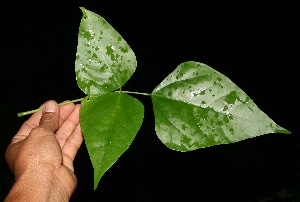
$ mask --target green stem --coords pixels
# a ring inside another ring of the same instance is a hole
[[[31,114],[37,112],[44,110],[42,109],[44,108],[39,108],[37,109],[24,112],[21,112],[17,113],[17,116],[20,117]],[[57,104],[60,106],[72,103],[81,101],[87,97],[83,98],[82,98],[69,101],[67,101]]]
[[[127,91],[117,90],[119,91],[114,91],[120,93],[132,94],[136,94],[150,96],[152,95],[148,93],[144,93],[136,92]]]
[[[37,109],[24,112],[21,112],[17,113],[17,116],[20,117],[31,114],[37,112],[44,110],[43,109],[43,108],[39,108]],[[126,91],[119,90],[114,92],[120,93],[133,94],[137,94],[142,95],[151,96],[151,94],[145,93],[136,92]],[[83,100],[87,98],[85,97],[86,98],[82,98],[69,101],[67,101],[57,104],[60,106],[65,105],[71,103],[78,102]]]

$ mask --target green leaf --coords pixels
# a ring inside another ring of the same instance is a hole
[[[82,7],[81,8],[83,15],[80,25],[78,36],[78,42],[75,65],[77,83],[80,89],[86,94],[91,96],[98,95],[118,89],[126,83],[135,71],[137,64],[135,54],[126,42],[116,30],[102,17]]]
[[[115,92],[111,92],[98,97],[91,97],[89,100],[85,101],[80,110],[80,123],[82,131],[84,135],[85,142],[94,170],[94,189],[96,189],[101,178],[104,174],[130,146],[138,131],[142,123],[144,114],[144,108],[141,102],[129,95]]]
[[[244,92],[227,77],[203,63],[189,61],[181,64],[156,87],[152,94],[152,99],[155,116],[155,130],[160,140],[167,146],[172,149],[180,151],[189,151],[201,148],[215,145],[232,143],[257,136],[269,133],[285,133],[290,134],[290,132],[278,125],[263,112],[256,105],[245,92]]]

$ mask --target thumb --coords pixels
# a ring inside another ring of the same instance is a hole
[[[53,100],[49,100],[51,101],[47,101],[44,105],[44,108],[42,114],[39,124],[39,126],[46,129],[51,131],[51,132],[55,133],[58,128],[59,124],[59,108],[57,102]]]

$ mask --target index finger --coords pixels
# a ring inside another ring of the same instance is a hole
[[[25,139],[34,128],[38,126],[42,115],[42,111],[41,111],[33,113],[30,118],[23,123],[19,130],[13,138],[11,143],[14,143]],[[60,126],[69,115],[72,112],[75,107],[74,103],[70,103],[65,105],[60,106],[60,115],[59,124]],[[44,103],[38,108],[43,108],[43,107],[45,103]]]
[[[24,122],[16,134],[12,139],[11,143],[14,143],[25,139],[29,134],[32,130],[34,128],[38,126],[39,124],[40,119],[42,115],[42,112],[40,111],[33,114],[32,114],[30,118]],[[40,108],[44,107],[43,106],[42,104]]]

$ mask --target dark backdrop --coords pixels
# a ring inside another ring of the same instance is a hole
[[[93,170],[85,145],[81,147],[75,160],[75,171],[78,178],[78,187],[71,200],[76,201],[212,201],[249,202],[268,201],[295,201],[300,192],[300,157],[299,102],[298,93],[300,89],[298,73],[299,65],[299,11],[296,5],[271,1],[250,1],[239,3],[204,1],[184,1],[168,3],[159,1],[69,1],[34,3],[10,3],[1,9],[0,83],[1,89],[0,119],[1,157],[1,195],[3,199],[14,181],[4,161],[4,152],[9,141],[28,117],[17,118],[16,113],[36,108],[49,99],[54,99],[60,102],[85,96],[77,86],[75,77],[74,64],[77,45],[77,35],[82,13],[78,7],[82,6],[104,17],[124,38],[136,54],[138,66],[136,72],[122,89],[150,93],[158,84],[182,62],[192,60],[205,63],[228,77],[247,93],[261,109],[278,124],[292,131],[292,135],[280,134],[268,134],[233,144],[216,146],[185,153],[173,151],[162,144],[155,134],[151,98],[143,96],[135,96],[145,105],[145,116],[143,124],[131,146],[104,175],[95,191],[93,189]]]

